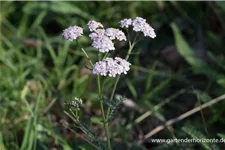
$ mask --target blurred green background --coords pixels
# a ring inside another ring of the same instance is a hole
[[[95,149],[81,138],[87,138],[79,129],[75,128],[72,121],[64,114],[65,104],[73,100],[75,96],[80,97],[84,100],[81,117],[82,119],[96,136],[102,138],[104,134],[102,128],[100,111],[96,94],[96,85],[95,78],[87,68],[88,62],[75,42],[67,42],[62,37],[63,30],[71,25],[86,27],[88,20],[95,20],[103,23],[105,27],[119,27],[118,22],[125,18],[143,17],[155,30],[157,37],[154,39],[146,38],[137,45],[129,60],[133,65],[127,76],[122,76],[115,94],[124,96],[129,99],[120,106],[119,110],[112,120],[110,131],[112,138],[112,147],[119,150],[170,149],[215,149],[225,149],[224,144],[220,143],[151,143],[150,138],[162,138],[166,139],[179,138],[225,138],[225,102],[222,101],[178,122],[145,140],[147,134],[159,125],[164,124],[169,120],[178,116],[225,93],[225,2],[166,2],[162,1],[140,2],[115,2],[111,1],[79,2],[62,2],[58,1],[50,2],[6,2],[0,1],[0,27],[1,31],[0,38],[0,150],[34,150],[54,150],[69,149],[90,150]],[[98,60],[97,50],[91,47],[91,40],[87,36],[81,38],[80,42],[93,60]],[[127,43],[118,43],[117,50],[114,55],[125,56],[128,47]],[[105,95],[109,94],[112,90],[113,78],[106,84]],[[68,125],[72,130],[63,127]]]

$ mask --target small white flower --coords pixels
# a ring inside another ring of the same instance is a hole
[[[71,105],[75,107],[77,110],[80,110],[80,106],[81,106],[83,102],[82,99],[75,97],[74,101],[71,102]]]
[[[97,22],[93,20],[89,21],[87,25],[89,29],[91,32],[96,30],[96,29],[100,27],[101,28],[103,28],[103,25],[99,22]]]
[[[130,66],[131,64],[125,60],[119,57],[116,57],[115,60],[117,60],[122,68],[124,68],[122,70],[124,71],[121,71],[125,74],[127,74],[127,70],[128,72],[130,70]]]
[[[124,28],[124,27],[128,28],[131,24],[132,26],[132,19],[128,18],[130,19],[124,19],[119,22],[121,27]]]
[[[147,23],[144,25],[144,29],[143,27],[142,31],[144,34],[144,36],[150,36],[148,37],[155,38],[156,36],[156,35],[153,28],[148,24]]]
[[[91,33],[90,35],[89,33],[89,37],[92,39],[90,40],[97,40],[99,38],[103,37],[105,33],[105,30],[103,29],[97,29],[96,31]]]
[[[93,69],[93,74],[99,74],[103,76],[106,76],[107,75],[106,62],[104,61],[100,61],[96,63],[95,64],[95,65]]]
[[[78,26],[70,26],[70,27],[64,30],[62,34],[65,39],[71,41],[75,40],[76,39],[80,36],[82,36],[83,32],[83,28],[82,28]]]
[[[115,48],[113,42],[106,36],[101,36],[103,37],[99,37],[94,40],[92,44],[92,46],[98,49],[99,49],[99,51],[103,53],[107,52],[111,50],[115,50]]]
[[[93,71],[92,69],[93,74],[101,75],[103,76],[116,77],[116,75],[119,75],[123,73],[126,74],[128,73],[126,72],[130,70],[130,66],[131,64],[125,60],[119,57],[114,58],[116,59],[111,58],[107,58],[101,61],[95,63],[94,66]]]
[[[125,35],[121,30],[113,28],[107,28],[105,31],[105,35],[107,36],[112,40],[116,39],[120,41],[124,40],[125,42],[126,40],[126,36]]]
[[[137,17],[133,20],[132,24],[133,28],[134,31],[139,32],[137,31],[142,31],[146,22],[146,19],[144,19],[140,17]]]
[[[105,35],[105,30],[103,29],[97,29],[97,30],[89,35],[89,36],[93,41],[92,46],[98,49],[99,49],[99,51],[103,53],[107,52],[111,50],[115,50],[114,44],[113,43],[111,39],[110,41],[110,38]]]
[[[133,21],[132,26],[133,26],[133,30],[137,32],[143,32],[144,36],[148,36],[152,38],[155,38],[156,36],[156,35],[153,28],[145,21],[147,20],[140,17],[136,17]]]
[[[113,50],[115,50],[114,43],[113,44],[112,40],[117,39],[120,41],[125,40],[126,40],[126,36],[125,35],[121,30],[112,28],[107,28],[106,30],[104,29],[98,29],[94,31],[96,32],[92,32],[89,36],[93,41],[92,46],[98,49],[99,49],[99,51],[103,53]]]

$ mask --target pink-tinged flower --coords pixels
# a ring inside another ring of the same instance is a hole
[[[83,28],[82,28],[78,26],[70,26],[70,27],[64,30],[62,34],[64,38],[65,39],[71,41],[75,40],[76,39],[81,36],[82,36],[83,32]]]
[[[152,38],[155,38],[156,36],[156,35],[153,28],[147,23],[146,24],[146,19],[144,19],[140,17],[136,17],[133,21],[132,26],[133,26],[133,30],[137,32],[143,32],[144,36],[148,36]]]
[[[133,29],[133,30],[137,32],[142,31],[146,23],[146,19],[144,19],[140,17],[136,17],[133,21],[132,23]]]
[[[111,41],[116,39],[120,41],[125,40],[126,42],[126,37],[124,33],[121,30],[113,28],[107,28],[106,30],[104,29],[96,29],[94,33],[93,31],[89,36],[93,41],[92,46],[98,49],[99,49],[99,51],[104,53],[107,52],[112,51],[110,50],[115,50],[114,43]]]
[[[97,30],[89,35],[89,36],[93,41],[92,46],[98,49],[99,49],[99,51],[103,53],[108,52],[112,50],[115,50],[114,44],[111,39],[107,36],[105,34],[105,30],[103,29],[97,29]]]
[[[123,27],[128,28],[131,24],[132,26],[132,19],[128,18],[130,19],[124,19],[119,22],[120,23],[120,27],[125,28]]]
[[[98,38],[97,38],[93,41],[92,46],[98,49],[99,49],[99,51],[103,53],[113,50],[115,50],[115,48],[113,43],[107,36],[103,36]]]
[[[87,25],[90,31],[93,32],[91,31],[96,31],[97,28],[103,28],[103,25],[99,22],[97,22],[93,20],[91,21],[89,21]]]
[[[126,72],[130,70],[130,66],[131,64],[124,59],[120,58],[121,57],[116,57],[115,60],[117,60],[117,61],[123,69],[122,70],[123,73],[126,74],[128,73]]]
[[[144,36],[150,36],[148,37],[155,38],[156,36],[156,35],[153,28],[148,24],[147,23],[144,25],[144,29],[143,27],[142,31],[144,34]]]
[[[112,40],[116,39],[120,41],[124,40],[125,42],[126,40],[126,36],[125,35],[121,30],[113,28],[107,28],[105,31],[105,35],[107,36]]]
[[[111,58],[107,58],[101,61],[95,63],[94,66],[93,71],[92,69],[93,74],[101,75],[103,76],[116,77],[116,75],[119,75],[123,73],[126,74],[128,73],[126,72],[130,70],[130,66],[131,64],[125,60],[119,57],[114,58],[116,59]]]
[[[92,39],[90,40],[97,40],[99,38],[103,37],[105,34],[105,29],[97,29],[96,31],[91,33],[90,35],[89,33],[89,37]]]
[[[104,61],[98,61],[100,62],[96,62],[92,71],[93,71],[93,74],[99,74],[103,76],[106,76],[107,75],[106,62]]]

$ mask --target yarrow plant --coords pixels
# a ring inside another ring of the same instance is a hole
[[[79,115],[80,107],[82,104],[82,99],[75,97],[75,100],[71,102],[71,105],[74,109],[70,109],[69,113],[66,111],[65,113],[77,123],[79,128],[91,138],[92,144],[98,149],[106,149],[111,150],[110,136],[109,132],[109,128],[110,114],[114,113],[113,100],[114,96],[117,85],[122,74],[127,74],[130,69],[131,64],[128,60],[136,44],[140,39],[142,34],[142,38],[146,37],[155,38],[156,36],[154,29],[145,21],[147,20],[140,17],[136,17],[135,19],[127,18],[120,21],[119,24],[122,29],[110,28],[104,28],[103,24],[99,22],[92,20],[87,23],[88,28],[90,33],[89,36],[92,41],[92,46],[99,50],[100,57],[99,61],[93,63],[93,60],[89,56],[87,52],[82,48],[81,49],[86,57],[90,63],[92,73],[97,76],[98,93],[98,97],[102,116],[102,120],[104,127],[106,138],[107,144],[102,144],[100,138],[95,138],[93,134],[79,121]],[[76,40],[78,43],[78,38],[83,35],[83,28],[76,26],[71,26],[64,30],[62,34],[65,40],[72,41]],[[123,42],[128,41],[129,47],[127,54],[125,58],[119,57],[109,57],[109,53],[113,53],[116,49],[114,44],[117,42]],[[103,90],[103,84],[107,77],[117,78],[116,79],[111,93],[108,97],[104,95]],[[130,32],[136,32],[136,36],[132,38],[130,35]],[[126,31],[127,36],[123,31]],[[72,111],[75,109],[75,113]],[[115,105],[117,106],[120,102]]]

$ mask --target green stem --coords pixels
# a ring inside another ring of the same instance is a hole
[[[81,49],[85,55],[92,67],[94,67],[94,66],[90,58],[86,52],[82,47]]]
[[[109,131],[108,124],[106,120],[104,109],[102,98],[102,93],[100,81],[100,77],[98,74],[97,79],[98,89],[98,93],[100,101],[101,113],[102,115],[104,128],[107,140],[107,142],[108,150],[111,150],[111,146],[110,141]],[[92,67],[94,67],[94,66],[90,58],[86,52],[82,47],[81,49],[85,55]],[[78,44],[80,43],[78,42],[77,42]]]
[[[94,67],[94,66],[90,58],[86,52],[81,46],[78,40],[76,40],[76,42],[81,49],[82,51],[85,55],[92,67]]]
[[[120,78],[120,76],[121,75],[117,76],[116,81],[113,88],[110,98],[110,102],[111,101],[114,95],[118,82]],[[106,120],[108,124],[110,110],[110,107],[108,107],[106,115]]]
[[[108,150],[111,150],[110,136],[109,133],[108,122],[107,124],[106,120],[103,107],[103,103],[101,101],[100,105],[101,103],[100,107],[101,105],[101,110],[102,116],[104,123],[104,127],[107,140],[107,144]]]
[[[103,58],[102,60],[103,60],[108,56],[109,52],[107,52]]]
[[[113,99],[117,85],[119,81],[120,77],[120,76],[121,75],[117,76],[116,81],[113,88],[110,98],[110,101]],[[131,53],[136,43],[134,42],[135,43],[131,44],[126,57],[125,59],[128,60]],[[108,125],[109,114],[110,112],[110,107],[108,107],[106,115],[106,120]]]
[[[125,59],[128,60],[131,53],[136,43],[135,41],[133,44],[131,44],[126,57]]]
[[[98,91],[100,101],[101,113],[102,115],[104,128],[107,140],[107,144],[108,150],[111,150],[110,138],[108,124],[106,120],[104,109],[102,97],[102,93],[100,81],[100,76],[98,75],[97,77]]]

